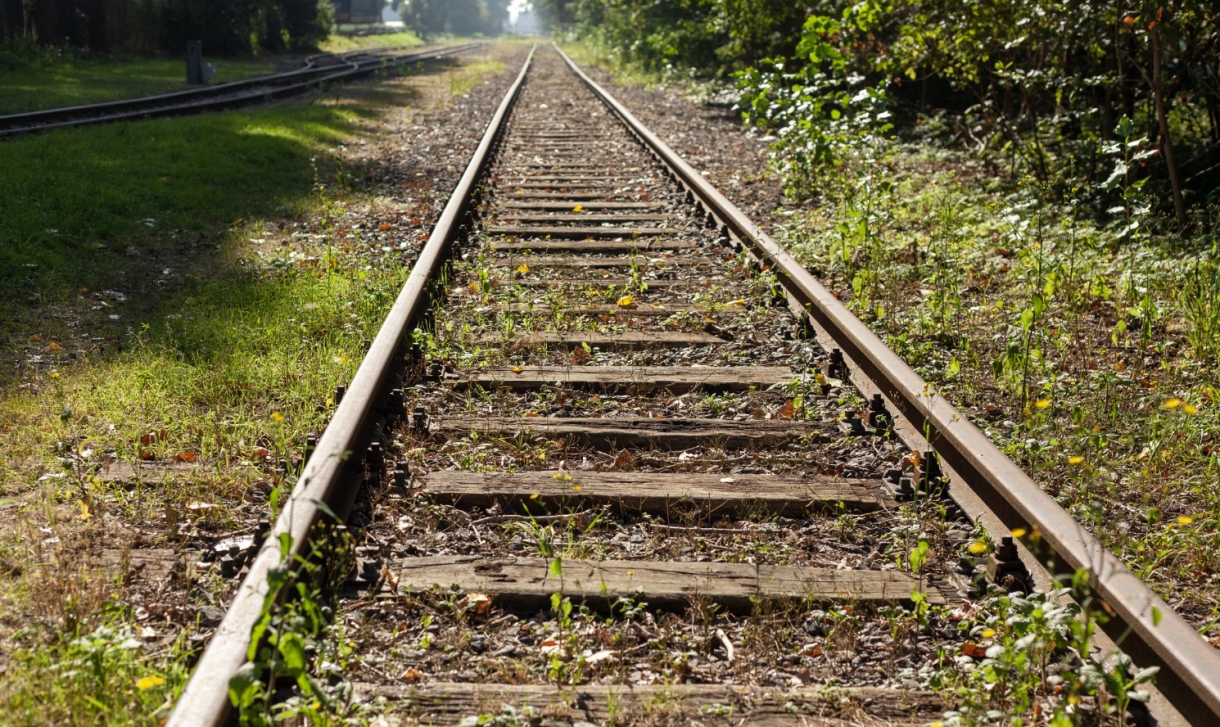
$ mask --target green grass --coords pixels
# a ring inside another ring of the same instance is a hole
[[[389,47],[422,45],[423,41],[410,30],[399,33],[363,36],[350,36],[332,35],[328,40],[321,44],[320,49],[326,52],[338,53],[355,50],[384,48]]]
[[[1132,240],[1094,218],[1080,200],[1022,179],[1002,181],[974,169],[969,160],[922,143],[879,148],[871,164],[824,171],[820,180],[821,202],[806,210],[782,237],[806,266],[816,269],[850,308],[1091,531],[1213,640],[1220,631],[1220,499],[1214,484],[1220,471],[1220,450],[1214,440],[1219,418],[1220,285],[1216,284],[1220,211],[1211,212],[1211,222],[1186,237],[1156,232],[1169,227],[1149,214]]]
[[[240,112],[102,126],[28,136],[0,144],[0,289],[6,297],[36,293],[43,304],[65,302],[82,286],[96,291],[137,282],[124,279],[134,257],[173,258],[183,246],[210,248],[232,222],[296,208],[308,201],[315,185],[324,181],[312,160],[352,133],[356,111],[298,101],[281,106]]]
[[[136,622],[135,607],[183,609],[190,623],[196,606],[215,602],[232,584],[208,572],[149,597],[108,571],[84,565],[83,553],[134,547],[180,548],[179,517],[198,502],[219,505],[186,517],[215,533],[250,525],[234,511],[259,488],[279,477],[259,460],[297,459],[307,432],[320,430],[329,414],[335,385],[349,381],[407,274],[398,251],[383,248],[418,234],[381,225],[397,222],[393,204],[364,190],[373,170],[342,162],[337,145],[378,132],[382,115],[423,98],[418,89],[464,88],[471,72],[490,77],[495,65],[435,69],[441,79],[350,86],[306,99],[238,112],[65,130],[0,143],[0,322],[0,597],[0,708],[3,724],[159,724],[186,680],[194,628],[164,625],[159,616]],[[90,474],[106,453],[130,462],[144,452],[161,463],[189,451],[203,465],[193,473],[136,484],[108,483]],[[178,640],[133,647],[146,623]],[[59,563],[82,565],[52,569],[42,564],[53,555]],[[151,431],[157,441],[142,445],[141,436]]]
[[[185,82],[185,60],[180,58],[165,59],[153,58],[111,59],[65,58],[48,63],[32,63],[11,69],[0,67],[0,115],[14,114],[47,109],[105,102],[191,89]],[[211,82],[226,82],[275,71],[282,57],[247,59],[204,59],[217,65],[217,73]]]
[[[155,724],[183,682],[185,650],[161,647],[151,653],[97,627],[131,624],[122,584],[99,572],[66,573],[43,568],[38,553],[58,549],[63,563],[79,557],[79,547],[118,549],[131,542],[126,524],[139,524],[142,547],[172,547],[178,542],[175,512],[187,512],[189,502],[236,503],[249,496],[252,479],[269,477],[251,466],[265,446],[272,461],[299,456],[306,432],[322,428],[335,385],[348,381],[406,275],[399,256],[380,252],[386,241],[365,239],[380,226],[370,195],[360,192],[365,169],[342,165],[335,146],[362,134],[388,109],[411,103],[418,95],[405,84],[359,84],[311,98],[253,110],[68,130],[18,138],[0,144],[0,308],[0,514],[0,644],[0,707],[8,723]],[[167,485],[122,486],[93,478],[89,469],[105,453],[136,460],[143,449],[161,462],[190,451],[206,466]],[[162,599],[188,608],[225,587],[204,577],[191,592],[171,592]],[[202,514],[218,531],[238,525],[226,506]],[[166,681],[141,690],[135,681],[151,674]],[[61,543],[44,547],[40,527],[50,529]],[[145,446],[140,437],[157,431],[157,443]],[[103,291],[123,292],[123,303]]]

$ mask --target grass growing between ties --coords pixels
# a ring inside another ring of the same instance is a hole
[[[390,109],[420,102],[419,87],[447,81],[421,78],[358,86],[258,110],[62,131],[13,140],[0,145],[0,287],[7,302],[0,319],[0,428],[5,444],[0,459],[0,577],[5,585],[0,623],[0,704],[13,724],[156,724],[168,711],[214,617],[234,582],[182,552],[208,548],[218,539],[249,535],[286,479],[280,463],[298,464],[307,432],[321,431],[337,384],[349,381],[406,275],[403,251],[418,246],[420,212],[370,192],[377,169],[345,163],[339,145],[369,143]],[[117,462],[180,471],[147,476],[106,474]],[[165,572],[134,557],[164,552]]]

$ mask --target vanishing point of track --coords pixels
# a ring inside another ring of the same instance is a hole
[[[833,664],[816,646],[777,663],[758,663],[741,641],[744,631],[824,635],[829,611],[856,619],[852,638],[879,645],[875,615],[917,593],[931,603],[965,602],[985,578],[1013,588],[1051,589],[1055,577],[1085,568],[1112,618],[1106,629],[1140,665],[1162,667],[1150,710],[1161,725],[1220,723],[1220,659],[1196,633],[737,208],[563,55],[549,50],[531,55],[500,106],[394,306],[311,455],[262,549],[249,553],[248,572],[168,723],[221,725],[229,712],[228,680],[244,662],[267,591],[267,574],[284,563],[277,535],[292,534],[292,556],[302,554],[314,525],[337,512],[357,535],[359,562],[338,595],[337,613],[352,617],[354,642],[368,654],[355,676],[360,695],[385,697],[424,723],[455,723],[464,715],[528,703],[566,721],[599,721],[666,698],[678,699],[712,722],[720,705],[733,705],[732,721],[775,724],[928,723],[944,709],[936,696],[894,683],[895,667],[929,664],[939,647],[961,648],[948,628],[913,633],[901,650],[870,649]],[[923,499],[945,507],[946,538],[919,575],[896,568],[885,537],[899,525],[899,502]],[[616,648],[572,653],[547,630],[553,594],[612,616],[633,605],[690,617],[611,618],[597,636]],[[411,627],[403,610],[439,597],[463,602],[462,619]],[[977,526],[994,535],[997,551],[975,564],[956,562],[956,549]],[[691,633],[683,624],[702,620],[707,633],[677,663],[649,660]],[[543,666],[577,658],[585,665],[578,683],[556,687]],[[806,687],[828,678],[842,685],[841,700]],[[445,644],[445,649],[397,648],[416,637]]]

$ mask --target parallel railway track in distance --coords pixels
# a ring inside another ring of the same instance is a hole
[[[140,98],[0,116],[0,137],[68,127],[225,110],[297,95],[331,84],[344,82],[391,71],[414,64],[435,62],[479,47],[482,43],[468,43],[459,45],[406,52],[396,48],[340,54],[320,54],[306,59],[304,67],[232,82]]]

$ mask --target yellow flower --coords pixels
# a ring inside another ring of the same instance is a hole
[[[558,472],[553,475],[553,479],[560,481],[566,482],[570,482],[572,479],[571,475],[562,472]]]
[[[1181,399],[1175,397],[1170,399],[1163,404],[1166,409],[1174,409],[1183,404]]]
[[[161,677],[153,675],[148,675],[136,681],[136,686],[138,690],[142,691],[165,684],[165,679]]]
[[[1012,536],[1016,538],[1024,537],[1027,531],[1023,528],[1016,528],[1011,531]]]
[[[522,264],[515,269],[519,273],[528,273],[529,271],[528,265]]]
[[[539,495],[538,493],[535,493],[530,495],[530,499],[532,499],[533,500],[538,499]]]
[[[1080,456],[1072,456],[1067,459],[1069,464],[1078,465],[1084,463],[1084,457]]]
[[[271,415],[271,418],[276,424],[283,423],[285,419],[283,415],[277,412],[273,412]]]
[[[618,299],[617,304],[622,307],[631,307],[634,303],[634,298],[630,295],[628,295]]]
[[[1041,399],[1035,402],[1035,407],[1041,409],[1048,408],[1051,404],[1050,399]]]
[[[1186,404],[1182,407],[1182,411],[1187,414],[1190,415],[1196,414],[1198,412],[1198,408],[1190,404]]]
[[[573,208],[572,212],[580,212],[583,210],[583,206],[579,204],[578,204]]]
[[[520,366],[516,366],[512,369],[514,373],[521,373],[524,369]]]
[[[573,491],[578,492],[582,491],[581,490],[581,487],[578,485],[574,485],[573,487]]]
[[[987,547],[984,543],[980,541],[976,541],[969,546],[968,549],[969,552],[975,554],[980,554],[986,552]]]
[[[1193,521],[1193,517],[1189,516],[1178,516],[1176,519],[1177,523],[1183,525],[1190,525]]]
[[[981,632],[982,638],[993,638],[996,634],[996,630],[988,628]]]

